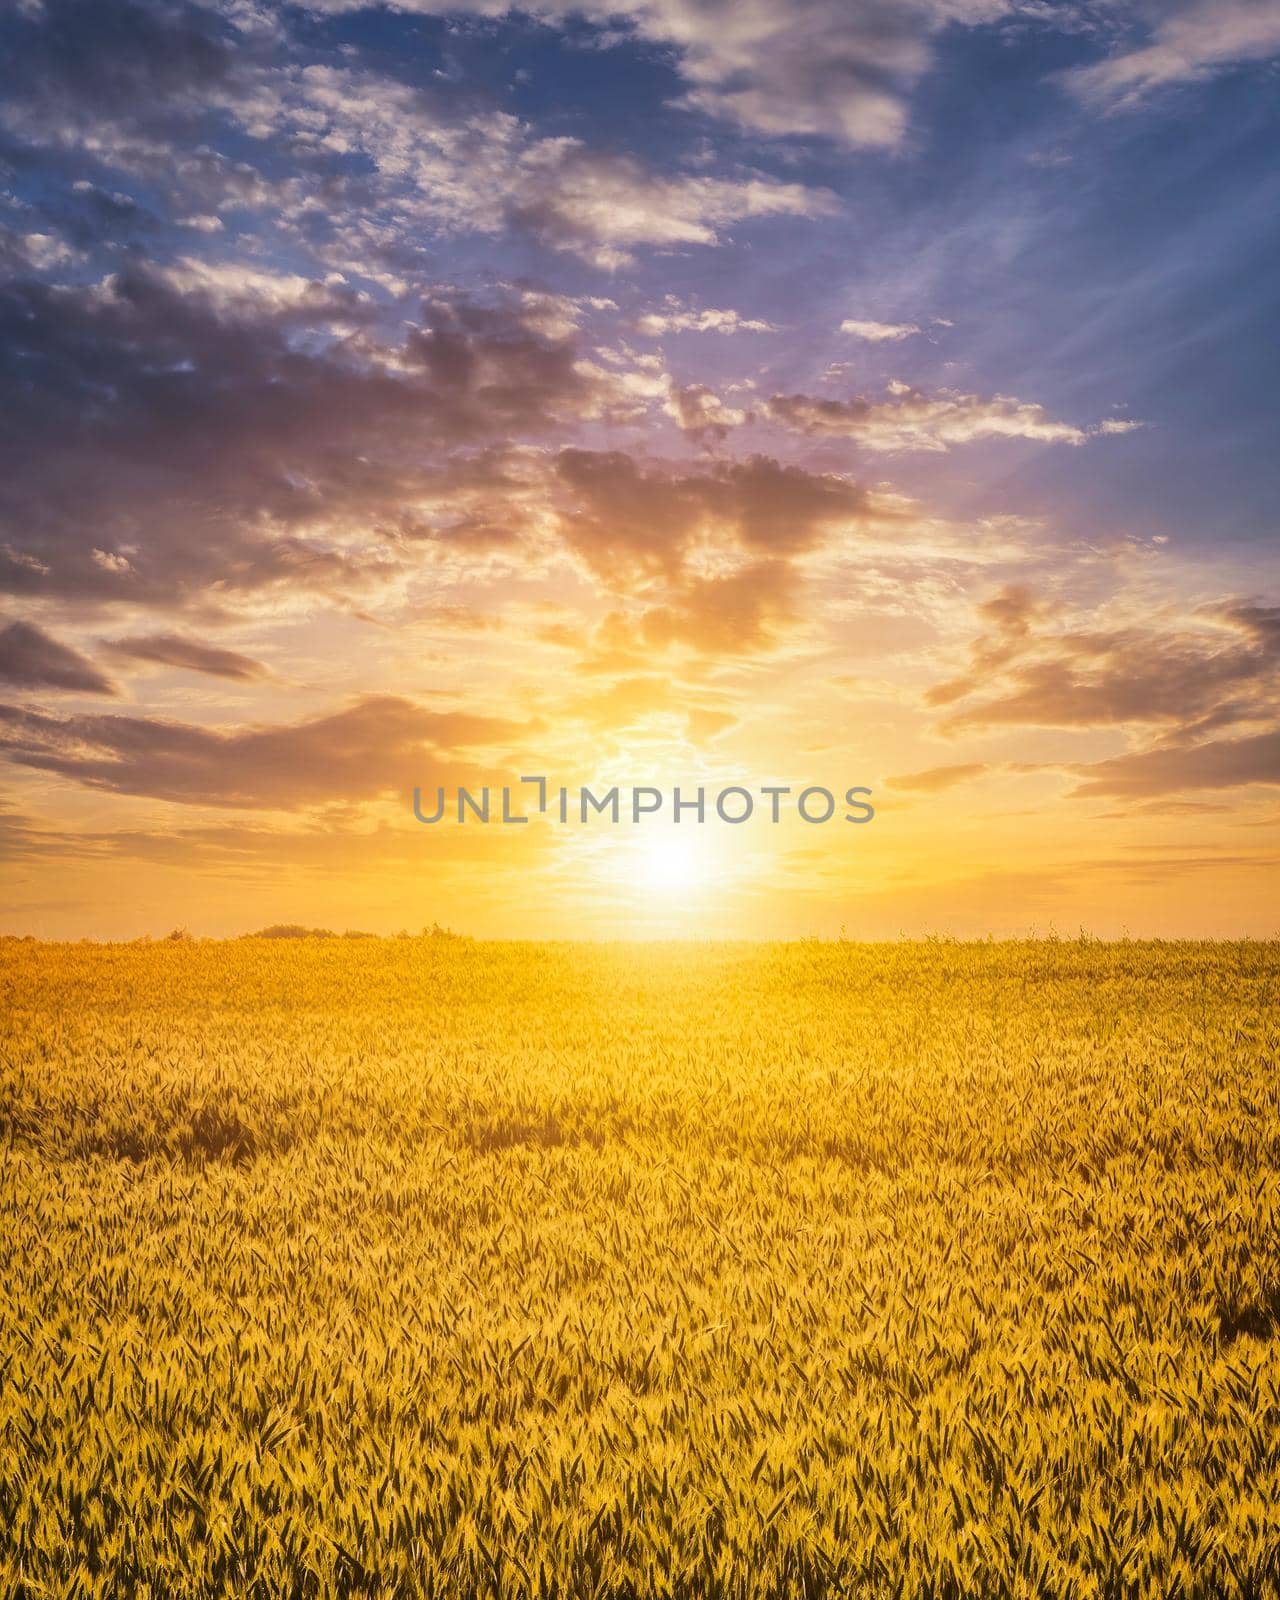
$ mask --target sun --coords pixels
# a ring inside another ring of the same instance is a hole
[[[567,832],[557,840],[565,851],[564,870],[595,916],[607,905],[615,915],[628,917],[627,926],[650,933],[687,931],[690,915],[710,915],[741,885],[748,864],[731,858],[726,846],[733,843],[717,835],[710,827],[667,822],[638,827],[583,829],[578,835]]]
[[[696,835],[664,830],[637,842],[636,881],[639,886],[658,893],[671,893],[690,890],[706,884],[713,876],[713,865],[709,853]]]

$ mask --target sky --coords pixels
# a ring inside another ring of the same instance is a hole
[[[268,3],[263,0],[9,0],[0,19],[0,532],[0,931],[57,938],[235,934],[278,922],[389,932],[438,924],[483,937],[1274,936],[1280,802],[1277,331],[1280,309],[1280,0],[530,0]],[[571,788],[660,787],[665,810],[640,822],[457,823],[452,797],[537,774]],[[673,786],[791,790],[779,822],[670,819]],[[791,803],[805,786],[871,790],[872,822],[806,824]],[[415,819],[412,795],[444,787],[450,809],[436,826]]]

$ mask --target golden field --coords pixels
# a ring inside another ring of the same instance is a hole
[[[416,937],[0,947],[0,1594],[7,1596],[242,1596],[869,1597],[1274,1595],[1280,1578],[1280,946],[1270,944],[518,945]]]

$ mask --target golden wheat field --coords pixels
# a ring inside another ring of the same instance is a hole
[[[522,945],[406,938],[0,947],[0,1592],[7,1596],[210,1596],[903,1597],[1272,1595],[1280,1575],[1280,1034],[1275,1009],[1280,947],[1267,944]]]

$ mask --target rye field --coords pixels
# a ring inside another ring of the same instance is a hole
[[[577,1600],[1067,1597],[1271,1597],[1280,1576],[1280,945],[1093,942],[574,946],[411,938],[200,941],[106,946],[0,942],[0,1596],[79,1597],[352,1596]]]

